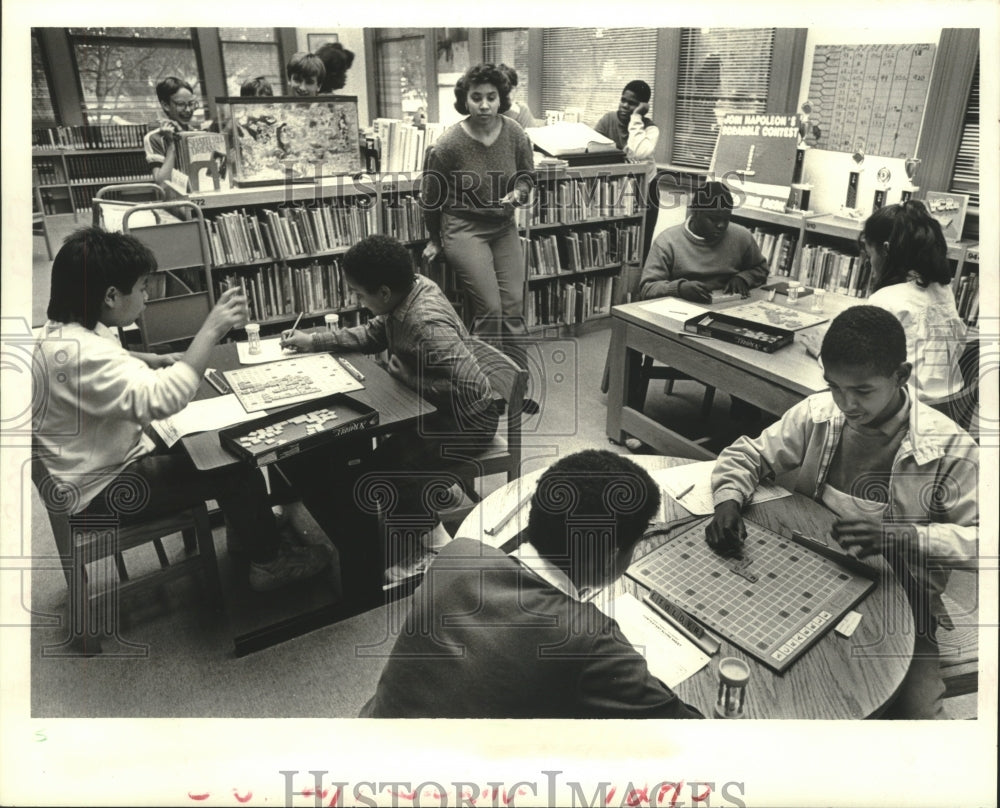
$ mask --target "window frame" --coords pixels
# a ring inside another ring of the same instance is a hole
[[[274,40],[231,40],[223,39],[221,27],[214,29],[218,45],[218,56],[221,67],[223,86],[228,96],[228,74],[224,50],[224,45],[231,44],[264,45],[276,47],[279,76],[279,85],[273,88],[275,95],[285,95],[287,91],[287,78],[285,74],[286,65],[290,54],[285,54],[284,39],[281,28],[275,27],[270,29],[274,32]]]

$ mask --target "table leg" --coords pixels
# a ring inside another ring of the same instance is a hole
[[[622,430],[622,411],[624,406],[634,406],[640,374],[642,354],[628,348],[626,341],[627,324],[612,318],[612,332],[608,355],[609,362],[606,434],[613,441],[620,443],[625,440],[626,435]]]

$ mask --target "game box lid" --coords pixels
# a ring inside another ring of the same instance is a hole
[[[362,431],[379,423],[379,411],[344,394],[335,394],[288,407],[253,421],[247,421],[220,431],[220,444],[234,455],[256,467],[261,467],[319,446],[328,444],[350,434]]]
[[[685,331],[711,337],[768,353],[772,353],[794,341],[794,331],[774,326],[746,320],[719,312],[709,312],[685,322],[684,327]]]

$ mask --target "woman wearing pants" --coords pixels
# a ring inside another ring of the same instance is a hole
[[[523,348],[513,339],[525,333],[523,318],[524,260],[514,210],[527,202],[534,182],[532,147],[523,129],[514,121],[500,114],[510,107],[510,85],[504,74],[492,64],[481,64],[469,69],[455,85],[455,109],[468,116],[445,131],[428,152],[422,190],[425,219],[431,237],[423,255],[430,262],[443,255],[473,305],[474,332],[499,346],[521,365],[525,364]]]

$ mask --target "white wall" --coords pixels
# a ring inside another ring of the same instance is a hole
[[[802,80],[799,93],[799,105],[808,98],[815,47],[819,45],[900,44],[929,43],[938,46],[941,28],[896,28],[886,27],[876,29],[810,28],[807,35]],[[849,171],[855,165],[850,154],[811,148],[807,153],[803,169],[803,182],[813,185],[809,209],[824,213],[834,212],[844,203]],[[868,157],[864,162],[859,184],[858,207],[870,212],[872,198],[877,185],[876,174],[884,166],[891,172],[890,188],[886,202],[891,204],[899,201],[906,176],[902,158]]]
[[[359,28],[327,28],[297,28],[296,32],[299,51],[307,51],[309,34],[336,33],[341,44],[354,53],[354,60],[351,68],[348,72],[345,87],[337,93],[344,95],[358,96],[359,125],[363,128],[370,124],[371,119],[367,104],[366,68],[363,29]]]

